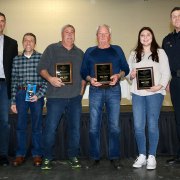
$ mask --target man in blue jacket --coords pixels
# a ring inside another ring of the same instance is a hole
[[[84,57],[81,69],[81,74],[83,79],[90,82],[89,100],[90,114],[90,128],[89,132],[90,142],[90,155],[91,161],[88,166],[88,168],[95,167],[99,165],[100,159],[100,134],[101,120],[102,110],[105,105],[108,116],[108,140],[109,146],[108,153],[108,157],[110,161],[114,168],[119,169],[121,168],[119,161],[120,155],[120,129],[119,122],[120,112],[120,108],[121,90],[119,81],[122,77],[126,76],[129,72],[129,67],[127,63],[126,59],[121,47],[114,45],[110,45],[111,35],[111,28],[107,25],[103,25],[98,27],[97,32],[97,37],[98,45],[87,49]]]

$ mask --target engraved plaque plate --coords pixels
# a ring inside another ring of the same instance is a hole
[[[154,86],[154,78],[153,67],[147,67],[143,68],[136,68],[137,73],[136,71],[137,85],[137,89],[139,90],[146,89],[150,89],[150,87]]]
[[[61,79],[63,83],[68,84],[68,83],[72,83],[72,63],[57,63],[56,66],[56,77],[60,78]]]
[[[104,63],[100,64],[95,64],[95,74],[97,81],[103,84],[109,84],[111,80],[110,78],[112,75],[112,63]]]

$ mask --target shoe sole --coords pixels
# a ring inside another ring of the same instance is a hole
[[[83,166],[79,165],[75,165],[73,166],[71,162],[68,162],[68,163],[71,167],[71,168],[75,169],[76,168],[81,168]]]
[[[156,169],[156,166],[154,166],[148,167],[147,165],[146,169],[148,170],[152,170]]]
[[[81,167],[82,166],[76,167],[71,166],[72,169],[80,169]]]
[[[75,166],[69,165],[73,168],[81,168],[83,166],[79,165]]]
[[[12,164],[13,167],[23,166],[22,165],[26,162],[23,162],[19,164]]]
[[[53,168],[44,167],[42,168],[41,166],[41,170],[51,170]]]
[[[71,166],[71,165],[69,166],[73,169],[80,169],[82,167],[80,166]]]
[[[146,163],[142,164],[141,166],[135,165],[132,166],[135,168],[140,168],[146,165]]]
[[[2,164],[1,166],[5,167],[10,165],[8,164]]]

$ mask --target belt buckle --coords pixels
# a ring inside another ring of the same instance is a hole
[[[108,84],[104,84],[101,86],[100,87],[105,89],[110,87],[110,85]]]

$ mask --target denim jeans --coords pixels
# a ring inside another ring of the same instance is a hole
[[[7,91],[7,87],[6,82],[0,82],[0,155],[4,155],[7,156],[8,154],[9,137],[10,131],[10,127],[8,118],[9,110],[9,104],[10,100],[8,98]]]
[[[149,147],[148,154],[151,155],[156,155],[156,153],[159,137],[159,129],[158,125],[160,112],[162,105],[164,97],[162,94],[157,94],[146,96],[139,96],[135,94],[132,94],[132,101],[133,109],[134,123],[135,135],[137,143],[139,154],[143,154],[146,155],[146,141],[145,128],[147,123],[148,135],[148,143]]]
[[[81,105],[82,98],[81,94],[77,96],[72,98],[48,98],[47,101],[47,115],[45,124],[45,128],[43,132],[43,150],[44,158],[51,160],[53,159],[53,147],[55,143],[55,141],[56,131],[61,119],[62,114],[66,111],[67,122],[68,126],[68,156],[69,158],[78,156],[79,154],[80,128],[80,121],[82,109],[82,103]]]
[[[28,115],[28,111],[30,108],[31,116],[32,138],[32,150],[31,150],[33,158],[35,156],[42,156],[42,114],[44,102],[44,98],[43,97],[37,100],[39,101],[35,102],[29,102],[25,101],[26,90],[19,90],[16,95],[16,105],[18,113],[18,120],[16,129],[17,135],[17,143],[16,156],[25,156],[27,151],[27,129]]]
[[[102,111],[105,104],[108,118],[108,158],[111,159],[118,159],[120,155],[120,120],[119,122],[120,114],[120,106],[121,90],[119,85],[115,85],[117,86],[105,88],[97,87],[90,86],[89,98],[90,108],[90,128],[89,132],[90,142],[90,156],[92,159],[99,160],[100,158],[100,133],[102,118]]]

